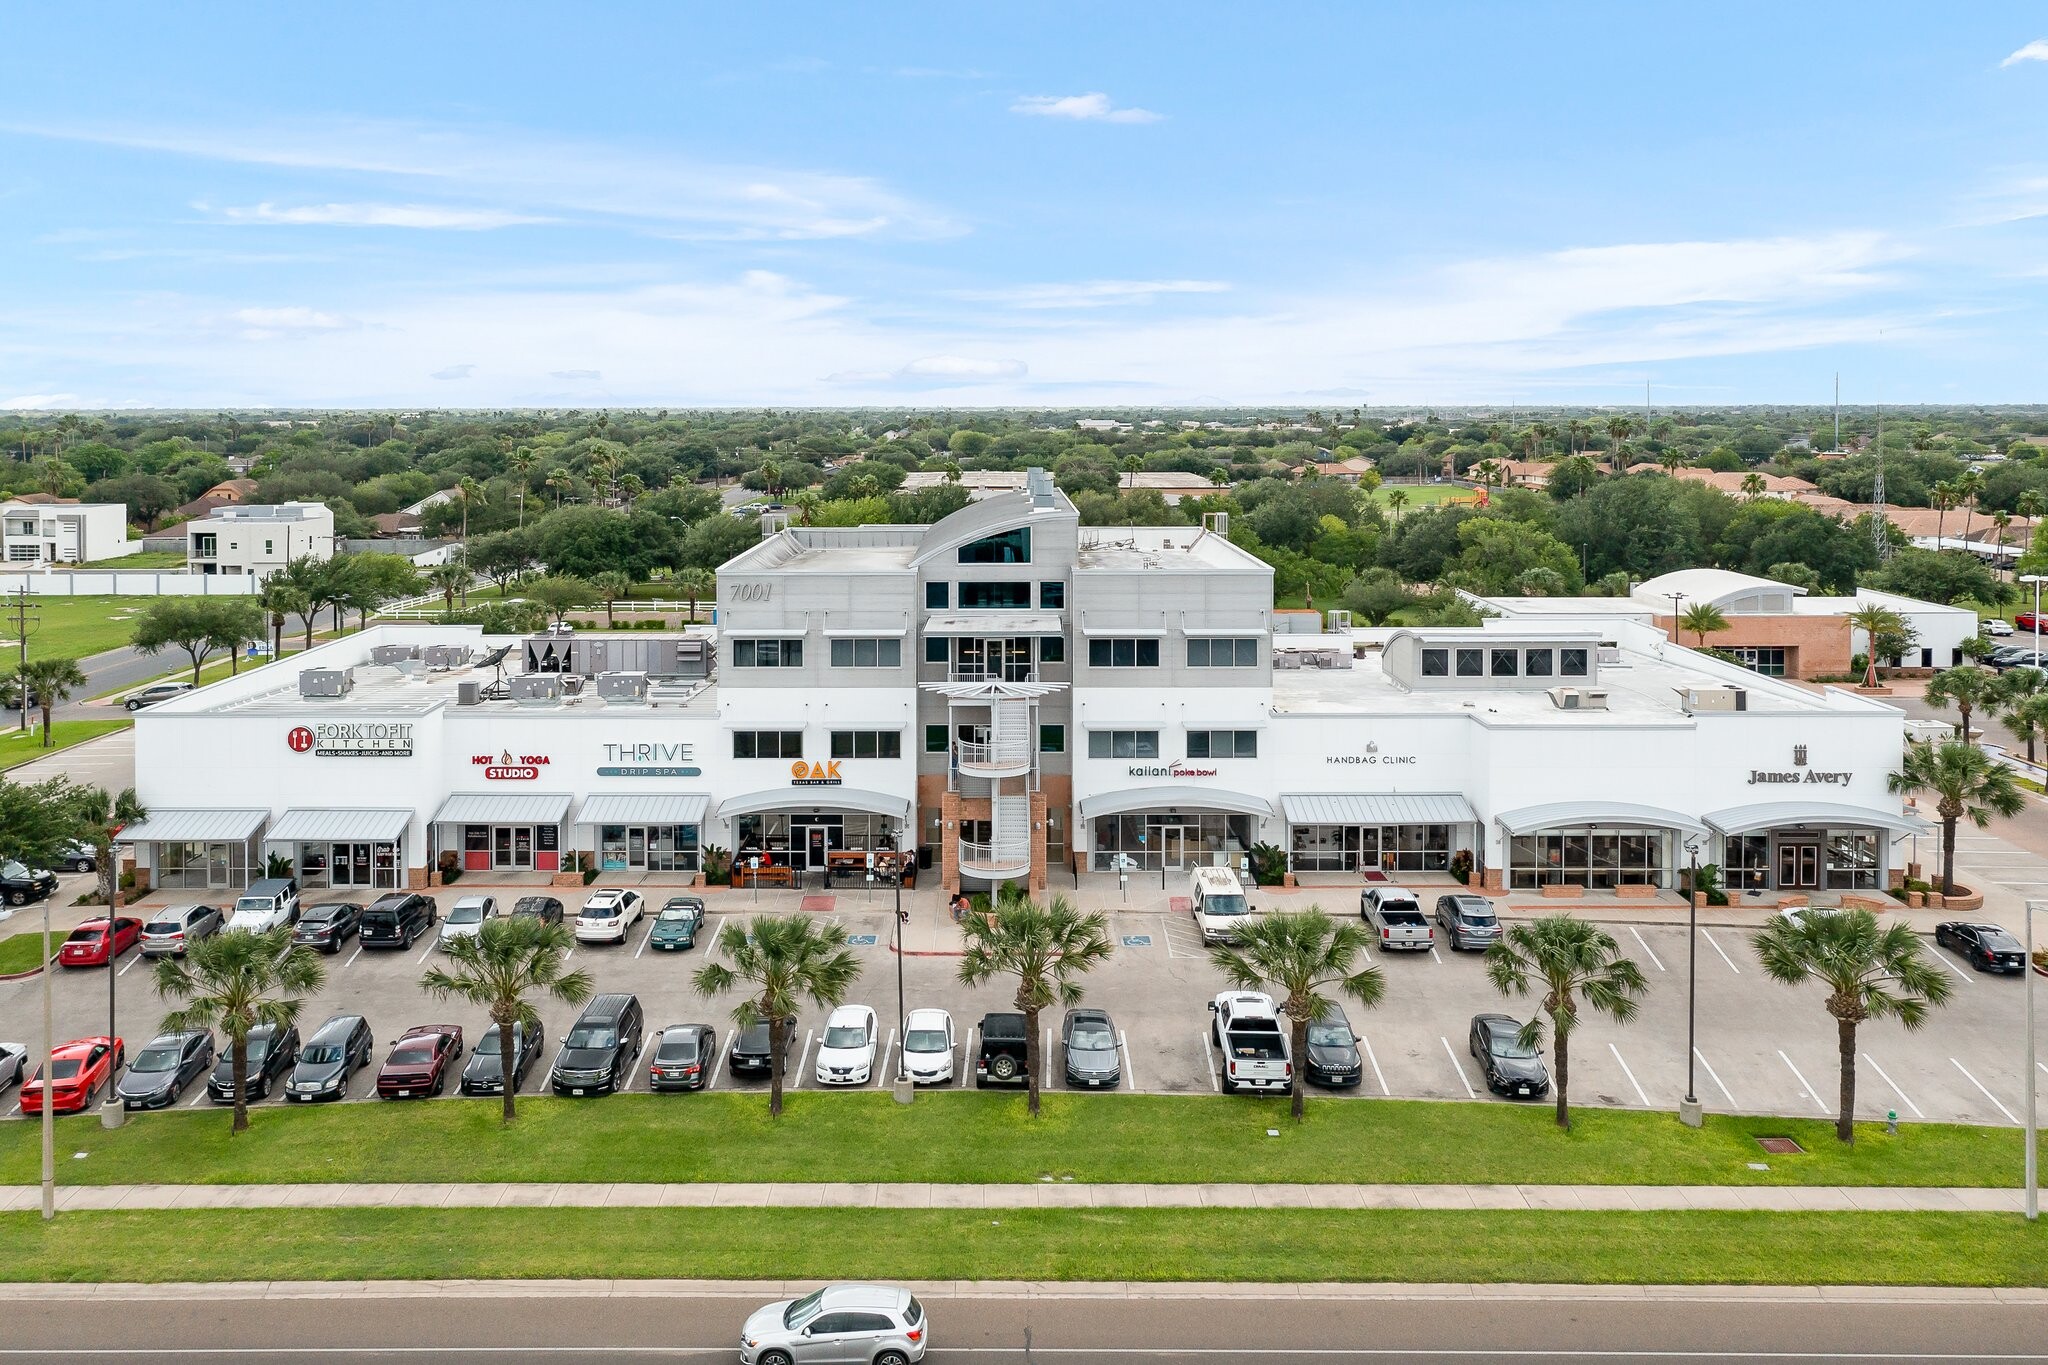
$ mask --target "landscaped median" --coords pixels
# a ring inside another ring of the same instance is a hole
[[[0,1280],[205,1281],[569,1278],[782,1279],[1577,1283],[2039,1286],[2048,1282],[2048,1231],[2015,1215],[1731,1212],[1666,1213],[1155,1210],[647,1209],[505,1208],[497,1209],[278,1209],[69,1213],[46,1225],[33,1213],[0,1215]]]
[[[34,973],[47,961],[44,952],[44,935],[38,930],[12,933],[0,938],[0,978]],[[51,934],[49,941],[52,954],[67,935],[62,931]]]
[[[226,1114],[210,1109],[155,1112],[108,1131],[92,1117],[59,1120],[60,1180],[66,1184],[389,1182],[1035,1182],[1192,1183],[1196,1182],[1934,1186],[2017,1186],[2024,1140],[2016,1129],[1930,1124],[1860,1126],[1853,1148],[1838,1144],[1828,1121],[1712,1116],[1696,1131],[1667,1114],[1580,1107],[1570,1134],[1555,1129],[1549,1108],[1385,1100],[1312,1100],[1304,1124],[1289,1121],[1283,1101],[1218,1097],[1046,1095],[1043,1116],[1029,1120],[1021,1096],[970,1091],[924,1094],[908,1107],[881,1093],[827,1095],[796,1091],[782,1120],[769,1120],[763,1094],[730,1092],[679,1097],[626,1094],[598,1101],[521,1098],[516,1124],[502,1128],[497,1100],[258,1107],[249,1132],[231,1139]],[[36,1124],[0,1124],[0,1184],[27,1185],[38,1180],[40,1155]],[[1767,1155],[1757,1138],[1791,1136],[1805,1151]]]
[[[58,753],[74,746],[132,726],[134,720],[124,714],[118,718],[55,721],[51,729],[52,746],[43,748],[40,715],[32,712],[32,725],[27,732],[11,729],[0,732],[0,771],[5,771]]]

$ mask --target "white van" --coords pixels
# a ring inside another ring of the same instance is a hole
[[[1212,865],[1195,867],[1190,874],[1192,916],[1205,944],[1220,944],[1232,941],[1240,924],[1254,912],[1236,875],[1230,868]]]

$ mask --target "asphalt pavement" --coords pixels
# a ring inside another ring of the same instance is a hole
[[[1420,1286],[1218,1286],[938,1284],[910,1286],[928,1306],[933,1362],[1205,1362],[1250,1360],[1286,1365],[1336,1361],[1813,1361],[2048,1361],[2048,1295],[2030,1291],[1814,1290]],[[313,1359],[340,1365],[440,1365],[446,1362],[710,1361],[736,1359],[739,1327],[751,1309],[813,1286],[690,1282],[552,1282],[493,1285],[24,1286],[0,1289],[0,1314],[8,1323],[0,1358],[167,1365]]]

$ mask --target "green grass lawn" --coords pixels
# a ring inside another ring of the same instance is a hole
[[[64,1183],[408,1181],[907,1181],[1008,1183],[1062,1177],[1088,1182],[1406,1182],[1635,1184],[2017,1186],[2022,1136],[2014,1129],[1907,1123],[1895,1138],[1868,1124],[1845,1151],[1824,1121],[1713,1116],[1702,1130],[1687,1129],[1671,1114],[1581,1108],[1570,1135],[1555,1130],[1549,1107],[1357,1100],[1312,1100],[1304,1125],[1288,1120],[1282,1099],[1048,1094],[1041,1119],[1028,1120],[1021,1095],[972,1092],[929,1093],[901,1107],[887,1093],[823,1094],[797,1091],[779,1122],[767,1119],[765,1095],[731,1092],[684,1096],[630,1094],[598,1100],[521,1098],[516,1126],[501,1129],[496,1100],[258,1108],[250,1132],[231,1140],[225,1111],[183,1109],[140,1115],[121,1129],[101,1130],[94,1118],[61,1119],[63,1150],[90,1154],[63,1164]],[[39,1178],[39,1140],[32,1125],[0,1125],[0,1184],[27,1184]],[[1759,1135],[1792,1135],[1808,1150],[1800,1156],[1766,1156],[1753,1141]]]
[[[63,721],[56,721],[51,728],[52,748],[43,748],[40,713],[31,712],[31,728],[25,733],[13,727],[0,732],[0,772],[59,752],[64,749],[111,732],[128,728],[134,723],[125,711],[117,718]],[[4,713],[18,718],[18,712]]]
[[[183,569],[188,561],[186,555],[179,551],[137,551],[125,556],[91,562],[79,567],[91,570],[136,570]]]
[[[0,1215],[0,1279],[15,1281],[182,1281],[692,1277],[722,1279],[1293,1281],[2037,1286],[2048,1282],[2048,1225],[2029,1225],[2017,1215],[1910,1213],[1401,1211],[686,1209],[315,1209],[65,1213],[45,1224],[34,1212]]]
[[[1385,508],[1388,494],[1397,489],[1407,494],[1407,500],[1403,507],[1404,511],[1432,505],[1452,498],[1471,497],[1476,490],[1465,485],[1450,483],[1413,483],[1384,484],[1370,494],[1371,499]]]
[[[150,597],[80,596],[45,596],[31,598],[30,658],[61,657],[81,658],[130,643],[136,617],[155,599]],[[10,661],[16,657],[14,629],[11,616],[0,622],[0,656]]]
[[[42,953],[42,934],[38,931],[13,933],[0,938],[0,975],[15,974],[32,970],[46,960]],[[53,934],[51,940],[52,949],[61,944],[63,934]]]

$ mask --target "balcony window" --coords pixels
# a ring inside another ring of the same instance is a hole
[[[961,546],[958,552],[958,562],[965,564],[1027,564],[1031,561],[1029,528],[1015,528],[973,541]]]

